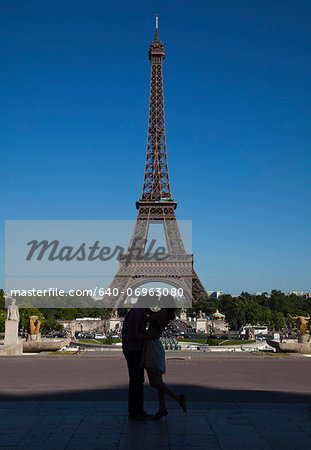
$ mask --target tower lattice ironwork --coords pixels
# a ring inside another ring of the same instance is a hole
[[[152,261],[148,261],[143,258],[132,258],[130,263],[120,260],[120,267],[110,286],[111,290],[117,287],[119,293],[114,306],[120,305],[125,299],[128,287],[133,289],[147,282],[165,282],[174,286],[183,288],[186,296],[195,302],[202,298],[208,296],[193,267],[193,255],[186,252],[176,218],[175,211],[178,203],[172,199],[168,169],[166,143],[164,104],[162,67],[165,56],[164,46],[158,37],[158,17],[156,17],[155,39],[151,42],[149,52],[149,59],[151,63],[151,75],[147,148],[144,178],[141,199],[136,202],[138,213],[134,229],[127,252],[134,248],[136,253],[144,254],[148,236],[148,231],[151,223],[163,224],[166,242],[167,259],[162,263],[156,264]]]

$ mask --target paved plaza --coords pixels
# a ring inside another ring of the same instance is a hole
[[[164,379],[177,391],[185,393],[188,401],[187,415],[172,401],[168,402],[169,416],[160,422],[149,421],[142,424],[127,422],[127,378],[126,367],[121,354],[66,356],[43,355],[1,358],[0,365],[1,390],[0,395],[0,449],[20,448],[43,449],[125,449],[136,448],[178,449],[189,448],[222,449],[245,448],[261,449],[292,448],[311,448],[311,392],[310,379],[311,359],[302,357],[263,357],[252,355],[205,355],[201,353],[189,355],[178,352],[167,354],[167,374]],[[146,384],[145,409],[149,412],[156,412],[156,393]]]
[[[171,403],[167,418],[159,422],[150,421],[142,424],[128,422],[125,412],[127,403],[117,402],[5,402],[1,404],[0,417],[1,449],[20,448],[43,449],[129,449],[133,448],[170,449],[196,448],[213,449],[253,448],[257,449],[296,448],[311,448],[310,404],[278,404],[270,403],[268,408],[265,403],[201,402],[189,403],[189,412],[185,414]],[[155,410],[157,404],[147,402],[146,409]]]

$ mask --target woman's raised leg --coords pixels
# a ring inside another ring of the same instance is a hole
[[[159,409],[160,411],[163,405],[163,409],[165,409],[165,395],[168,395],[173,398],[176,402],[181,403],[181,396],[174,391],[170,388],[164,383],[162,378],[162,374],[157,374],[147,371],[150,384],[150,385],[158,390],[159,402]]]

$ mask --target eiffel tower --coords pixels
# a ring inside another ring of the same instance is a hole
[[[119,294],[113,297],[113,307],[121,306],[124,302],[129,288],[134,289],[145,283],[155,282],[161,282],[183,289],[184,295],[188,302],[188,306],[202,298],[208,296],[193,267],[193,255],[186,252],[177,221],[175,213],[177,202],[172,199],[168,170],[166,144],[162,67],[165,56],[164,46],[158,37],[158,16],[156,16],[155,39],[151,42],[149,52],[149,59],[151,63],[151,76],[148,133],[145,171],[141,199],[135,203],[138,213],[135,226],[127,252],[120,260],[120,267],[110,286],[111,292],[115,287]],[[152,223],[163,225],[166,243],[166,253],[164,259],[160,261],[149,259],[144,259],[149,228]],[[125,257],[131,252],[132,257],[129,264]]]

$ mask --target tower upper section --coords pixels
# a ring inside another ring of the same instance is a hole
[[[149,106],[148,135],[145,170],[143,187],[141,200],[138,203],[145,201],[152,202],[172,201],[169,178],[167,160],[165,124],[163,85],[162,65],[165,57],[164,44],[158,40],[158,15],[156,17],[155,39],[151,42],[149,52],[149,57],[151,64],[150,99]]]

